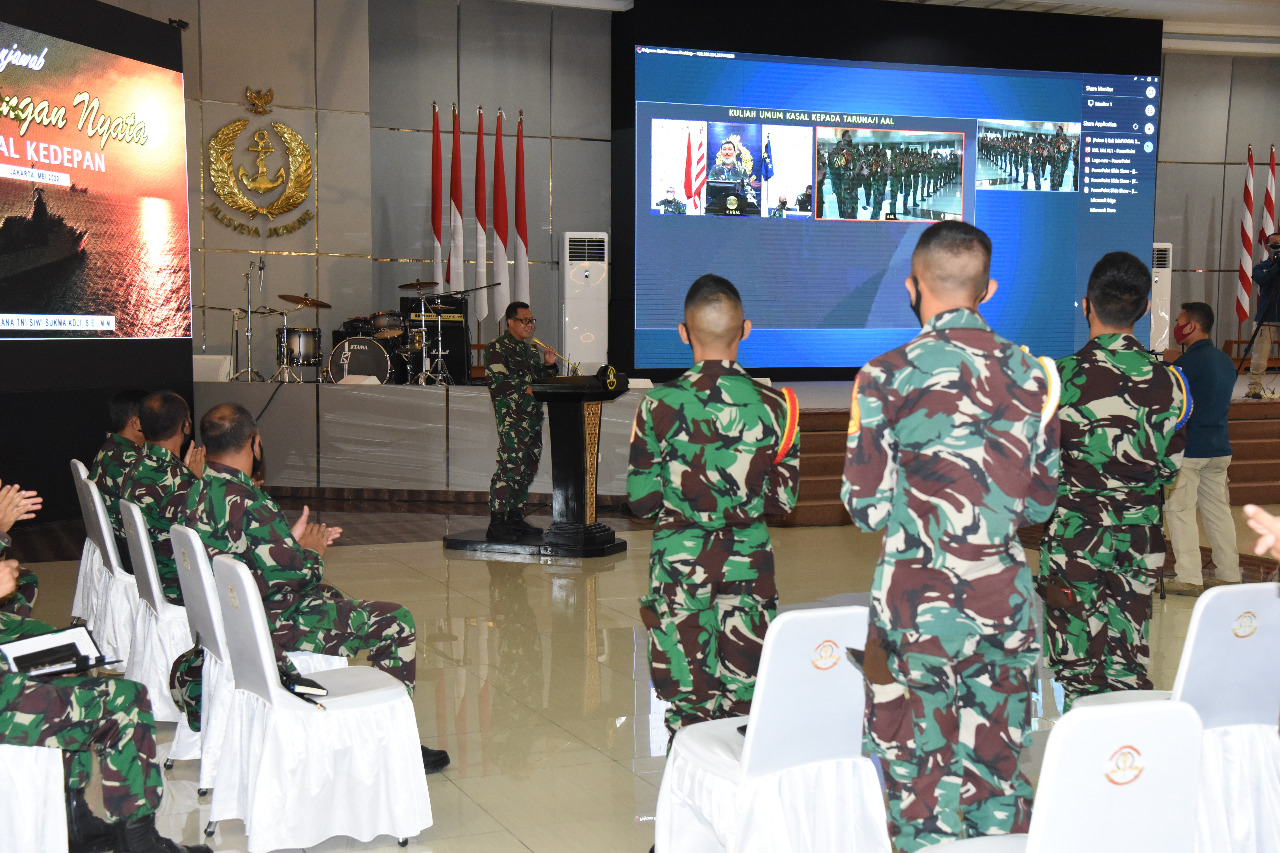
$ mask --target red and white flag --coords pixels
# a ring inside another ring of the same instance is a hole
[[[700,129],[696,138],[692,130],[688,132],[685,169],[684,192],[686,200],[691,204],[693,214],[702,214],[701,197],[706,184],[706,145],[705,130]]]
[[[517,301],[530,302],[528,239],[526,215],[525,180],[525,171],[523,137],[523,114],[521,110],[517,126],[515,181],[515,216],[516,240],[514,250],[515,261],[512,282],[513,299]]]
[[[442,162],[441,141],[438,117],[438,108],[433,101],[432,153],[431,170],[431,207],[430,211],[433,237],[432,252],[432,277],[438,280],[442,279],[442,246],[441,242],[442,222]]]
[[[1275,178],[1276,170],[1275,147],[1273,144],[1270,151],[1270,159],[1268,179],[1264,201],[1263,219],[1262,228],[1258,234],[1259,243],[1265,255],[1267,239],[1271,234],[1276,233],[1275,214]]]
[[[478,112],[474,201],[476,213],[476,270],[474,287],[483,288],[487,282],[487,226],[483,112],[481,107]],[[475,319],[480,322],[489,315],[489,290],[479,290],[474,294],[473,309]]]
[[[451,291],[464,289],[465,283],[463,272],[464,243],[462,209],[462,178],[461,145],[458,110],[455,103],[453,107],[453,135],[451,161],[450,218],[450,244],[449,259],[446,268],[446,291]]]
[[[1253,190],[1254,160],[1251,145],[1248,151],[1248,170],[1243,195],[1243,201],[1240,224],[1241,247],[1238,274],[1237,296],[1235,306],[1238,320],[1243,323],[1249,316],[1251,293],[1252,254]]]
[[[511,300],[507,254],[508,236],[507,195],[502,136],[502,113],[499,109],[495,132],[493,196],[493,222],[495,239],[493,249],[494,282],[496,286],[491,290],[495,316],[499,321],[500,332],[506,330],[498,315],[502,315]]]

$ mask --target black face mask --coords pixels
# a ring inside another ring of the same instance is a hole
[[[921,314],[920,303],[920,284],[916,276],[912,275],[912,280],[915,286],[915,291],[910,300],[910,306],[918,321],[923,327],[923,322]]]
[[[251,472],[251,477],[255,482],[261,480],[264,475],[264,453],[260,439],[257,443],[257,450],[254,454]]]

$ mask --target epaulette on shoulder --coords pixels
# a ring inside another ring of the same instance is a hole
[[[1020,348],[1037,364],[1045,375],[1047,387],[1047,393],[1042,405],[1041,418],[1042,424],[1056,413],[1060,401],[1061,389],[1061,380],[1054,360],[1045,356],[1032,356],[1028,348],[1024,345]]]
[[[1164,365],[1173,376],[1175,385],[1179,387],[1182,392],[1183,398],[1182,408],[1174,428],[1176,430],[1182,428],[1190,418],[1194,408],[1194,403],[1190,389],[1182,369],[1174,365]]]

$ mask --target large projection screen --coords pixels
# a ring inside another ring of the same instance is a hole
[[[967,14],[976,10],[914,6],[907,31],[918,47],[934,38],[944,49],[904,49],[900,4],[865,4],[877,23],[856,40],[822,39],[785,21],[774,22],[763,40],[757,28],[652,27],[647,7],[615,34],[615,125],[615,150],[614,291],[611,357],[637,374],[663,376],[687,365],[691,355],[676,333],[688,284],[701,273],[717,273],[738,285],[754,329],[739,351],[745,366],[785,379],[849,376],[862,364],[919,332],[904,287],[914,243],[931,222],[958,218],[988,232],[994,244],[992,275],[1001,285],[982,313],[999,333],[1052,357],[1073,352],[1088,337],[1079,302],[1090,267],[1107,251],[1122,250],[1150,259],[1160,98],[1158,23],[1048,15],[1055,26],[1064,18],[1073,26],[1040,27],[1046,16]],[[1088,35],[1119,26],[1142,33],[1126,62],[1094,54]],[[1044,35],[1035,53],[1017,49],[1014,23]],[[882,60],[886,56],[937,59],[929,63]]]

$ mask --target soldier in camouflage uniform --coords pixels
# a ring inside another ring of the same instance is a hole
[[[126,390],[113,395],[109,403],[109,417],[112,431],[90,466],[88,476],[99,488],[116,540],[117,548],[124,570],[132,575],[133,569],[119,509],[119,502],[123,489],[123,480],[137,462],[139,448],[145,444],[138,409],[148,393],[140,390]]]
[[[207,847],[185,848],[161,838],[155,831],[154,814],[163,793],[160,769],[155,760],[154,721],[145,687],[129,680],[70,677],[51,679],[24,676],[11,671],[6,659],[0,655],[0,744],[63,749],[67,799],[68,845],[70,853],[93,853],[111,850],[141,853],[172,853],[176,851],[209,852]],[[8,610],[0,612],[0,644],[53,629],[33,620],[21,619]],[[114,826],[93,815],[83,792],[89,781],[95,752],[101,769],[103,809],[118,822]],[[17,592],[19,572],[16,560],[0,560],[0,601],[6,601]]]
[[[737,289],[721,277],[705,274],[688,291],[679,335],[693,347],[694,366],[677,380],[649,391],[638,407],[630,449],[628,491],[631,509],[641,517],[656,517],[650,561],[650,593],[640,600],[642,618],[648,631],[651,676],[658,696],[671,703],[665,722],[672,735],[685,724],[749,713],[765,633],[778,605],[772,549],[763,515],[788,513],[797,501],[799,448],[798,409],[790,389],[783,393],[753,381],[736,361],[739,341],[750,332]]]
[[[676,198],[674,187],[668,187],[666,196],[655,203],[662,215],[686,215],[686,208],[685,204]]]
[[[1133,324],[1148,311],[1152,276],[1143,262],[1126,252],[1104,255],[1090,275],[1084,307],[1092,339],[1076,354],[1060,359],[1063,468],[1057,507],[1041,541],[1041,576],[1059,580],[1074,593],[1075,603],[1065,608],[1046,607],[1046,631],[1050,661],[1066,694],[1066,710],[1080,696],[1126,689],[1149,689],[1147,629],[1152,609],[1150,596],[1166,556],[1162,523],[1162,488],[1175,480],[1186,438],[1179,428],[1192,407],[1183,380],[1173,367],[1165,366],[1132,335]]]
[[[199,425],[208,456],[208,471],[200,500],[192,507],[190,522],[211,555],[228,554],[242,561],[252,573],[260,591],[278,661],[282,669],[292,669],[284,653],[295,650],[353,657],[365,650],[370,664],[402,681],[410,694],[414,689],[416,673],[416,625],[409,610],[393,602],[349,599],[339,590],[322,582],[322,557],[328,546],[340,536],[342,529],[307,523],[309,511],[291,528],[279,506],[249,477],[262,455],[262,442],[251,414],[238,404],[222,404],[207,411]],[[422,748],[432,773],[449,764],[447,752]],[[177,680],[180,692],[190,697],[197,660],[184,663],[185,676]],[[193,715],[190,701],[185,702],[189,723]]]
[[[138,506],[146,523],[154,551],[157,570],[166,600],[178,605],[183,604],[170,538],[171,525],[186,523],[188,510],[200,501],[204,463],[204,448],[192,447],[183,453],[184,444],[192,437],[192,423],[186,401],[173,392],[163,391],[147,396],[139,408],[140,425],[146,440],[132,467],[125,476],[120,496]]]
[[[555,350],[545,347],[541,359],[531,342],[536,324],[527,302],[512,302],[504,312],[506,331],[487,346],[485,357],[486,373],[497,425],[498,441],[496,469],[491,481],[489,504],[491,519],[486,536],[493,541],[514,541],[527,534],[541,535],[542,530],[524,521],[523,508],[528,496],[529,487],[537,472],[542,449],[543,404],[533,398],[531,385],[557,373]]]
[[[976,310],[997,286],[989,277],[990,243],[985,234],[967,223],[946,220],[925,230],[914,252],[907,288],[924,330],[912,341],[867,363],[856,378],[842,494],[854,523],[868,531],[885,528],[883,552],[874,576],[867,649],[866,749],[885,758],[890,835],[898,851],[910,851],[962,837],[1027,831],[1032,791],[1017,763],[1030,732],[1032,679],[1038,651],[1033,612],[1038,603],[1016,530],[1021,525],[1044,521],[1053,506],[1058,466],[1055,372],[1051,360],[1039,360],[992,332]]]

